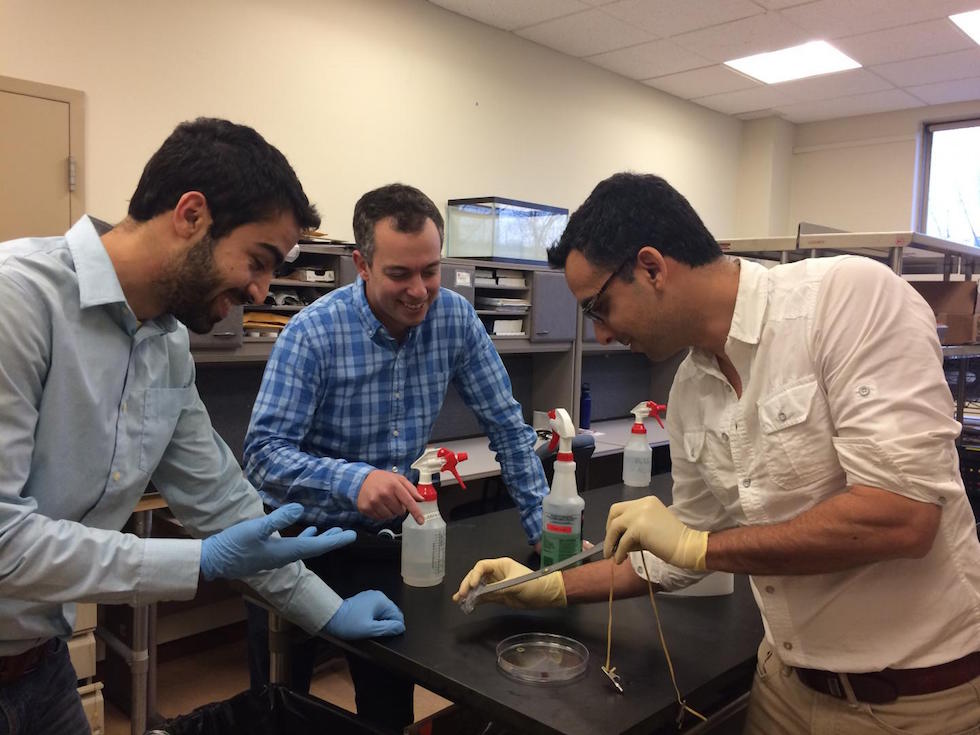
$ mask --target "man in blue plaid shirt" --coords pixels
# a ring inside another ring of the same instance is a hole
[[[548,490],[543,468],[533,449],[536,434],[525,422],[501,360],[473,307],[459,294],[440,287],[440,259],[444,226],[440,211],[421,190],[394,183],[363,195],[356,205],[354,215],[356,282],[322,297],[291,320],[277,340],[264,375],[244,447],[246,473],[271,507],[299,501],[307,509],[304,521],[322,527],[338,525],[371,531],[398,526],[407,512],[422,522],[410,465],[423,452],[451,381],[479,420],[501,465],[501,474],[518,509],[528,542],[537,546],[541,533],[541,500]],[[412,721],[412,683],[350,658],[359,712],[397,731]],[[309,673],[294,672],[294,688],[308,686]],[[324,562],[342,576],[342,559]],[[313,568],[330,582],[331,570]]]

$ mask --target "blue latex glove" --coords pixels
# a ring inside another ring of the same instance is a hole
[[[405,630],[404,616],[397,606],[380,591],[368,590],[359,593],[343,601],[340,607],[323,628],[324,633],[340,638],[349,640],[402,634]]]
[[[318,535],[315,527],[306,528],[298,537],[282,538],[272,534],[297,522],[302,517],[303,507],[296,502],[281,507],[266,516],[241,522],[203,540],[200,567],[202,576],[209,581],[218,578],[241,578],[266,570],[276,569],[297,560],[318,556],[353,542],[357,538],[353,530],[343,531],[338,528],[331,528]]]

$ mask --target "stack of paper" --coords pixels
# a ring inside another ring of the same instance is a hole
[[[526,299],[477,296],[475,300],[476,307],[482,309],[488,309],[502,312],[515,313],[524,313],[530,308],[530,302]]]

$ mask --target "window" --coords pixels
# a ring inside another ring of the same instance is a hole
[[[958,122],[927,125],[924,148],[925,180],[921,225],[927,234],[969,245],[980,246],[980,118]]]

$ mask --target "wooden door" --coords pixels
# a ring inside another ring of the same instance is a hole
[[[73,128],[81,125],[81,92],[0,77],[0,242],[18,237],[63,234],[84,211],[80,165],[82,158],[78,149],[82,132]]]

